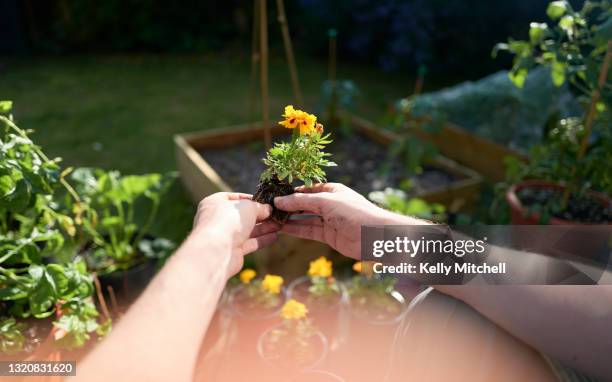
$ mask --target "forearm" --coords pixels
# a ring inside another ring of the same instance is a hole
[[[610,330],[612,323],[612,286],[441,286],[440,290],[465,302],[512,334],[547,354],[563,361],[567,364],[596,375],[612,378],[612,365],[609,361],[609,355],[612,351],[612,341]]]
[[[85,361],[78,372],[79,380],[90,381],[154,380],[165,381],[171,380],[180,381],[191,380],[196,356],[225,283],[230,254],[231,243],[225,243],[209,234],[204,232],[197,234],[193,233],[150,284],[143,294],[116,326],[110,336],[101,343]]]
[[[609,329],[612,325],[612,286],[603,285],[593,286],[549,286],[533,285],[483,286],[437,285],[436,289],[463,301],[509,332],[537,349],[562,361],[569,365],[597,375],[612,378],[612,365],[609,361],[609,355],[612,351],[612,335]],[[526,283],[533,282],[540,282],[558,273],[560,277],[564,275],[565,263],[555,259],[543,256],[494,247],[489,254],[494,262],[503,260],[511,263],[514,270],[514,282],[521,280]],[[389,213],[379,213],[383,225],[423,225],[432,223],[422,220]]]

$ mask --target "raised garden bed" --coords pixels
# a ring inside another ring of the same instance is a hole
[[[235,190],[245,192],[253,192],[258,182],[259,175],[264,167],[261,161],[264,151],[262,143],[263,129],[259,124],[252,124],[179,135],[175,136],[177,160],[182,180],[195,203],[214,192]],[[374,190],[389,187],[399,188],[399,183],[406,177],[401,164],[392,162],[389,171],[383,173],[379,170],[386,159],[386,147],[398,136],[378,128],[369,122],[360,118],[352,117],[353,136],[339,139],[330,146],[333,159],[341,165],[328,171],[328,180],[344,183],[364,194]],[[413,185],[413,196],[417,196],[429,201],[446,205],[451,212],[469,208],[477,195],[482,178],[475,172],[444,157],[439,157],[424,166],[425,170],[422,174],[411,178]],[[275,126],[271,128],[273,137],[278,138],[289,133],[287,129]]]

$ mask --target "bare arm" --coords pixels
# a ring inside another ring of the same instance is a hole
[[[278,227],[272,223],[255,224],[270,215],[270,207],[250,201],[248,195],[220,193],[203,200],[200,204],[193,231],[187,239],[111,333],[86,359],[78,368],[77,380],[88,381],[188,381],[192,380],[196,357],[219,298],[227,279],[241,268],[243,256],[275,240]]]
[[[609,360],[612,348],[612,286],[447,286],[436,286],[442,292],[462,300],[517,337],[538,349],[586,372],[612,379],[612,364]],[[321,216],[311,219],[290,221],[281,231],[300,237],[325,242],[343,254],[356,259],[360,259],[360,225],[370,224],[375,225],[386,224],[405,225],[414,224],[423,225],[429,222],[384,211],[345,186],[338,184],[321,184],[309,189],[299,189],[297,194],[275,199],[277,208],[295,212],[304,211]],[[498,249],[494,256],[504,256],[504,250]],[[528,266],[524,271],[529,272]]]

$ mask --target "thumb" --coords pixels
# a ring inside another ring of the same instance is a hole
[[[313,194],[295,193],[289,196],[277,197],[274,200],[274,204],[276,208],[289,212],[308,211],[317,214],[321,214],[323,204],[325,200],[319,196],[321,195]]]

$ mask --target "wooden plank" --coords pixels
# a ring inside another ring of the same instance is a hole
[[[492,182],[500,181],[505,179],[506,173],[504,159],[509,156],[513,156],[523,160],[527,160],[526,155],[511,149],[485,138],[477,136],[454,124],[448,122],[443,124],[441,131],[434,133],[428,133],[421,129],[414,131],[417,135],[434,143],[441,154],[458,162],[476,171]],[[425,117],[414,121],[419,125],[425,122]]]
[[[202,158],[198,152],[194,150],[182,136],[176,135],[174,138],[177,163],[182,181],[189,193],[194,203],[197,203],[203,198],[213,193],[223,191],[231,191],[231,189],[222,179],[212,167]]]

